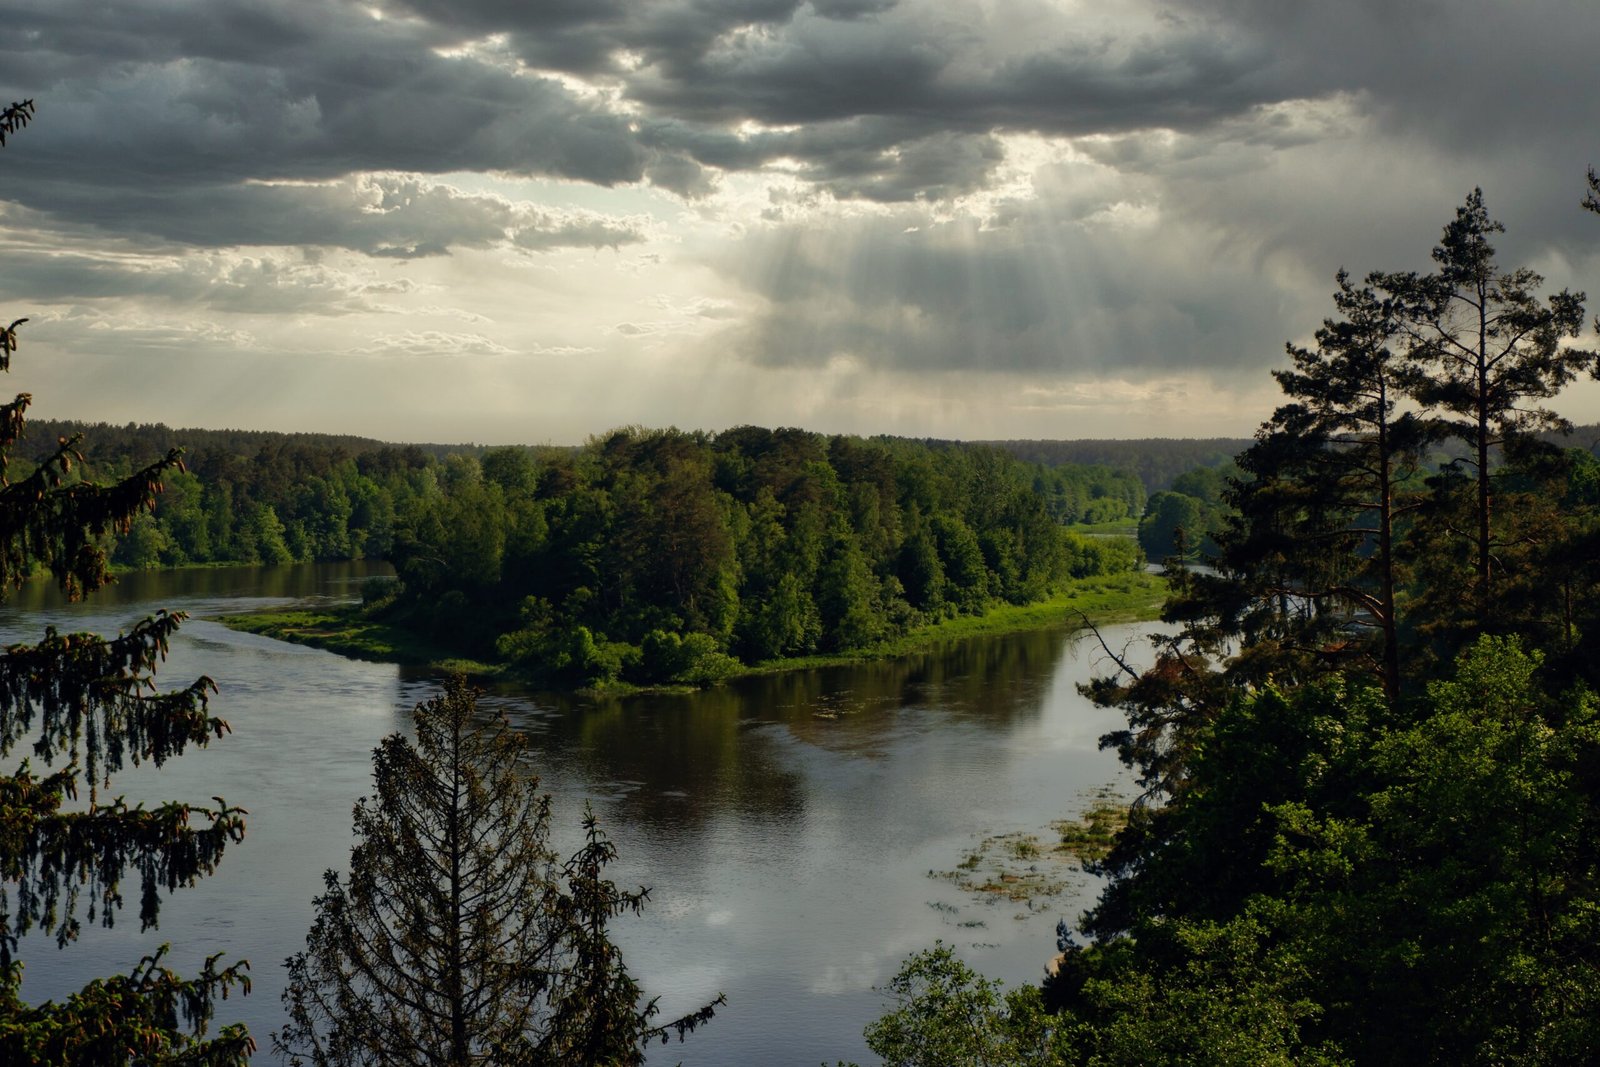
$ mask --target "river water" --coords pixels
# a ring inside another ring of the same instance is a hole
[[[1049,822],[1081,813],[1099,788],[1130,794],[1127,774],[1096,740],[1122,720],[1080,698],[1075,685],[1103,667],[1095,641],[1062,630],[958,642],[903,660],[750,679],[691,696],[589,701],[500,687],[484,700],[534,737],[544,789],[552,794],[558,849],[576,847],[584,802],[590,802],[621,853],[611,872],[618,884],[652,887],[644,918],[620,921],[615,932],[631,970],[670,1019],[724,992],[729,1004],[687,1042],[653,1050],[650,1063],[706,1067],[871,1062],[860,1031],[886,1007],[879,992],[907,955],[942,939],[983,972],[1011,983],[1036,981],[1054,950],[1055,922],[1075,919],[1098,888],[1075,864],[1045,858],[1032,864],[1061,891],[1021,902],[972,891],[930,873],[953,871],[991,835],[1028,831],[1050,844]],[[437,690],[426,675],[229,631],[215,616],[301,600],[354,596],[369,564],[142,573],[73,606],[33,583],[0,608],[0,641],[35,640],[46,625],[111,633],[163,606],[191,613],[158,677],[174,688],[206,673],[220,684],[212,710],[231,722],[232,734],[165,766],[124,771],[110,790],[133,799],[206,801],[215,794],[250,811],[247,837],[230,848],[218,873],[167,901],[160,930],[139,934],[136,910],[122,914],[113,929],[90,927],[65,951],[38,933],[23,940],[24,994],[33,1001],[62,996],[95,976],[124,971],[162,942],[171,942],[171,966],[187,975],[212,953],[250,960],[254,991],[223,1006],[218,1022],[245,1020],[263,1049],[256,1061],[274,1063],[267,1035],[279,1026],[284,957],[302,947],[324,870],[347,865],[352,804],[369,790],[371,748],[382,736],[408,727],[410,708]],[[1145,631],[1134,625],[1106,630],[1113,648]]]

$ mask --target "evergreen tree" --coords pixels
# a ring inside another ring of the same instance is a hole
[[[1396,303],[1374,289],[1375,275],[1359,288],[1341,270],[1334,302],[1342,318],[1325,320],[1312,349],[1288,345],[1294,368],[1273,373],[1291,402],[1279,407],[1241,459],[1243,474],[1232,495],[1241,515],[1226,549],[1232,569],[1255,580],[1257,601],[1275,615],[1278,639],[1341,660],[1345,652],[1371,656],[1391,704],[1400,696],[1398,521],[1418,504],[1403,488],[1416,477],[1424,450],[1441,434],[1437,421],[1414,410],[1396,411],[1418,380],[1413,369],[1391,345],[1403,334]],[[1352,627],[1369,627],[1378,634],[1376,651]]]
[[[32,928],[45,927],[63,947],[78,935],[80,898],[88,896],[88,917],[110,926],[121,905],[120,879],[130,867],[139,871],[141,926],[155,926],[162,892],[193,884],[216,867],[226,845],[244,834],[243,812],[217,799],[215,808],[171,802],[151,809],[101,795],[124,763],[162,762],[227,731],[227,723],[209,714],[206,697],[215,687],[206,677],[177,692],[158,693],[151,676],[182,616],[162,613],[111,639],[50,629],[36,646],[13,645],[0,654],[0,759],[31,737],[35,754],[54,769],[35,773],[28,760],[0,779],[0,1056],[0,1062],[103,1065],[174,1063],[215,1065],[243,1063],[255,1046],[243,1026],[228,1026],[213,1040],[204,1037],[217,998],[249,983],[239,964],[220,969],[214,956],[197,979],[184,980],[160,965],[163,951],[145,959],[128,975],[94,982],[64,1002],[29,1006],[21,998],[20,938]],[[83,479],[76,438],[66,438],[25,477],[5,482],[6,461],[23,432],[29,395],[0,406],[0,596],[38,568],[48,571],[66,594],[77,598],[110,581],[104,544],[152,506],[165,472],[182,469],[176,450],[117,484],[103,486]],[[0,145],[33,117],[31,100],[0,111]],[[21,319],[0,330],[0,370],[9,370]],[[85,784],[88,804],[73,811],[66,806]]]
[[[289,986],[283,997],[291,1022],[273,1038],[275,1047],[298,1065],[408,1064],[621,1065],[641,1063],[646,1042],[688,1032],[709,1018],[718,1002],[664,1027],[655,1023],[655,1001],[645,1002],[606,932],[610,918],[642,910],[648,891],[622,891],[603,875],[616,850],[587,814],[584,845],[562,865],[548,845],[550,803],[526,768],[528,743],[504,722],[480,723],[475,692],[458,676],[435,698],[415,708],[416,743],[395,733],[374,750],[375,797],[357,803],[350,875],[344,880],[330,870],[305,950],[288,960]]]
[[[1451,418],[1451,432],[1467,444],[1470,453],[1462,462],[1470,468],[1475,624],[1479,629],[1491,620],[1496,548],[1516,538],[1494,535],[1492,459],[1498,449],[1521,447],[1536,431],[1571,428],[1566,420],[1540,405],[1581,373],[1600,374],[1600,353],[1565,344],[1584,328],[1583,294],[1562,290],[1542,302],[1536,294],[1544,279],[1530,269],[1501,270],[1489,239],[1505,228],[1487,215],[1481,190],[1475,189],[1447,226],[1432,255],[1439,269],[1423,276],[1407,273],[1373,277],[1398,300],[1411,343],[1407,355],[1416,367],[1414,395],[1425,406],[1436,407]]]

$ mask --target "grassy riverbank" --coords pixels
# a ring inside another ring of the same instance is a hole
[[[999,605],[980,616],[960,616],[914,630],[898,638],[848,653],[810,656],[769,661],[747,667],[740,674],[756,674],[895,658],[920,652],[943,642],[975,636],[998,635],[1080,625],[1080,611],[1098,625],[1157,618],[1167,588],[1163,579],[1142,572],[1080,580],[1044,601],[1026,605]],[[321,648],[354,658],[426,667],[437,671],[460,670],[479,678],[511,674],[506,666],[464,659],[454,650],[402,628],[365,616],[357,606],[331,611],[291,611],[225,616],[218,620],[233,629]],[[608,688],[608,692],[633,690],[626,684]]]
[[[977,636],[992,636],[1082,625],[1080,611],[1097,625],[1157,619],[1168,589],[1163,578],[1141,572],[1079,580],[1046,600],[1026,605],[999,604],[981,616],[959,616],[910,631],[901,637],[847,653],[818,655],[769,661],[750,667],[746,673],[761,673],[896,658],[917,653],[945,641]]]
[[[323,649],[356,659],[424,667],[441,672],[460,671],[476,677],[491,677],[505,673],[504,665],[488,664],[456,655],[454,651],[404,628],[366,617],[356,605],[346,608],[324,611],[285,611],[221,616],[216,620],[232,629]]]

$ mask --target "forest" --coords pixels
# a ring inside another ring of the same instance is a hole
[[[379,559],[393,562],[400,581],[368,590],[367,615],[443,644],[456,655],[508,664],[551,684],[659,683],[706,684],[746,663],[865,648],[941,618],[981,614],[992,604],[1036,602],[1071,579],[1129,573],[1144,563],[1130,540],[1077,534],[1070,526],[1135,521],[1147,500],[1138,478],[1106,467],[1024,463],[999,448],[890,438],[830,437],[795,429],[736,428],[718,434],[626,428],[593,439],[580,448],[387,445],[358,438],[36,422],[29,433],[33,442],[83,439],[81,471],[99,481],[127,477],[147,455],[183,444],[183,468],[165,472],[158,501],[106,547],[114,564],[134,569],[214,563],[277,563]],[[16,461],[24,469],[46,454],[35,444]]]

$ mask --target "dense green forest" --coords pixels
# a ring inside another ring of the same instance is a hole
[[[139,468],[152,456],[183,448],[186,470],[168,478],[155,512],[116,548],[115,563],[136,568],[203,563],[317,561],[389,557],[397,522],[406,521],[408,505],[434,491],[451,456],[480,461],[493,451],[504,464],[512,452],[525,451],[536,465],[561,464],[581,449],[550,446],[496,449],[478,445],[394,444],[345,435],[170,428],[160,424],[111,425],[40,419],[33,422],[15,461],[26,468],[54,453],[58,440],[76,438],[91,477],[107,481]],[[1146,489],[1129,470],[1057,460],[1029,462],[1025,475],[1058,524],[1097,524],[1139,518],[1146,506]],[[934,452],[976,447],[955,442],[921,442]]]
[[[94,479],[122,477],[153,450],[186,440],[185,469],[165,472],[161,497],[112,547],[114,563],[133,568],[224,562],[275,563],[373,558],[393,561],[400,581],[372,589],[367,612],[468,657],[504,662],[558,684],[715,681],[744,663],[868,647],[933,621],[1041,599],[1069,579],[1137,571],[1143,560],[1129,540],[1072,534],[1072,523],[1132,521],[1145,509],[1144,488],[1134,476],[1105,468],[1022,463],[996,448],[743,427],[716,434],[624,429],[577,448],[392,446],[357,438],[168,429],[160,426],[94,427],[39,422],[32,428],[35,442],[85,433],[85,466]]]
[[[1091,686],[1091,696],[1126,710],[1128,726],[1104,739],[1135,772],[1143,793],[1099,871],[1110,878],[1097,904],[1077,924],[1061,923],[1056,965],[1043,987],[1002,991],[940,946],[913,958],[892,985],[898,1006],[868,1030],[868,1044],[891,1064],[1563,1064],[1600,1062],[1600,548],[1600,465],[1581,436],[1571,448],[1551,443],[1564,422],[1544,405],[1578,375],[1600,377],[1600,355],[1575,342],[1587,327],[1580,293],[1541,294],[1538,274],[1497,264],[1492,241],[1500,229],[1475,191],[1443,232],[1430,273],[1339,274],[1334,314],[1277,376],[1286,400],[1240,457],[1203,570],[1175,569],[1164,634],[1149,649],[1105,647],[1112,673]],[[1591,175],[1590,209],[1600,211],[1600,180]]]
[[[24,471],[54,451],[60,441],[81,438],[75,446],[85,462],[77,469],[84,477],[104,483],[141,468],[150,456],[182,448],[185,469],[166,472],[155,510],[139,517],[113,548],[113,562],[123,567],[144,568],[204,563],[270,563],[385,558],[392,546],[396,522],[411,501],[430,492],[434,481],[429,472],[450,455],[477,456],[484,450],[472,445],[393,445],[354,436],[195,429],[175,430],[159,424],[110,425],[34,419],[13,463]]]
[[[996,450],[744,427],[716,434],[621,429],[576,452],[535,454],[521,449],[491,449],[480,462],[452,457],[437,472],[436,487],[398,524],[390,554],[399,574],[385,617],[523,666],[531,672],[566,681],[707,682],[747,662],[868,647],[930,621],[984,611],[991,603],[1036,601],[1068,579],[1136,570],[1143,560],[1126,540],[1077,536],[1063,529],[1051,501],[1106,498],[1108,510],[1126,516],[1139,503],[1138,484],[1100,471],[1031,468]]]

